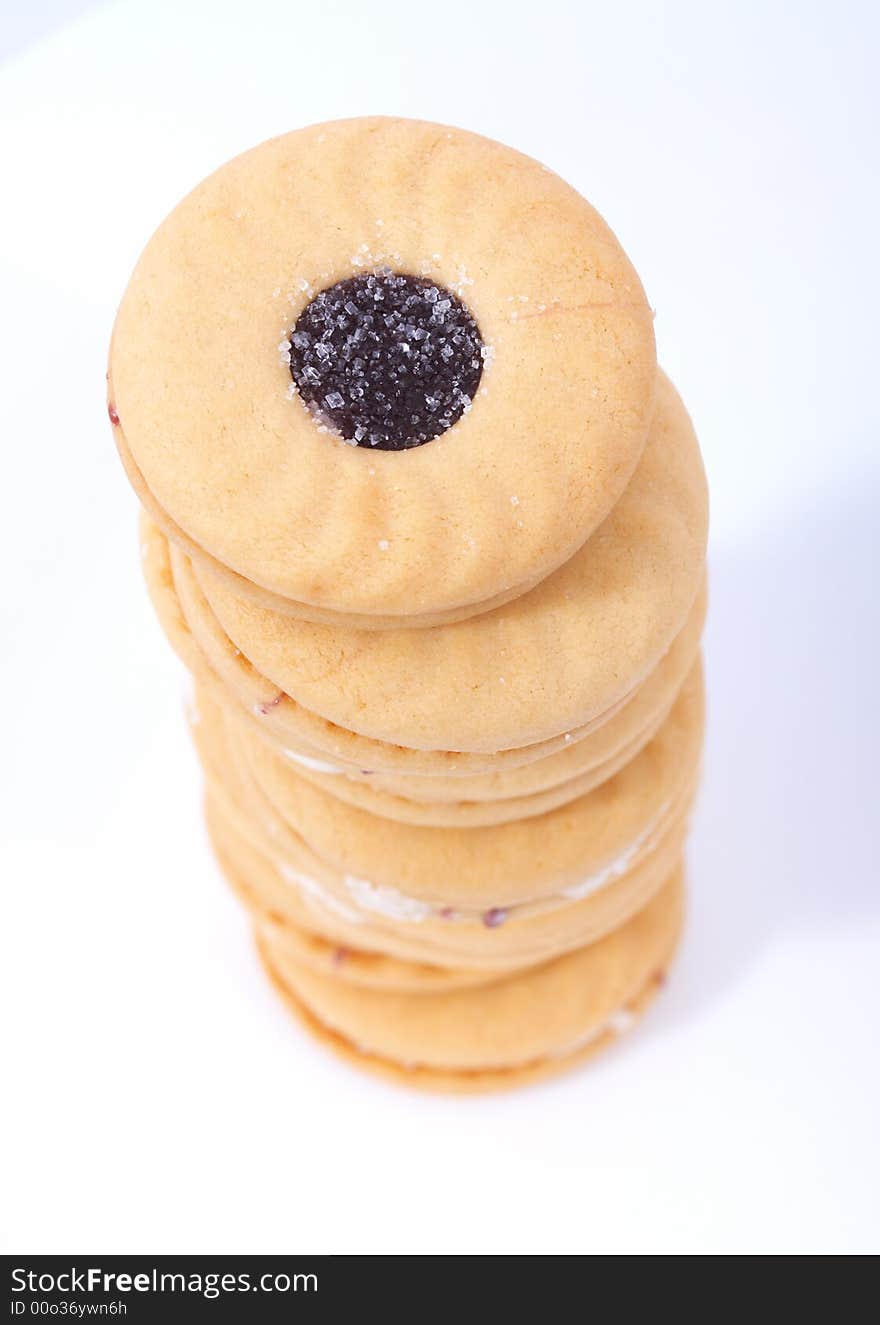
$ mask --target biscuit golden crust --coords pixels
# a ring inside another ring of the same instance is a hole
[[[656,369],[652,315],[635,272],[605,222],[573,189],[534,161],[474,134],[410,120],[366,119],[317,126],[269,141],[220,168],[179,205],[146,246],[120,307],[110,354],[109,391],[117,438],[131,480],[169,535],[235,591],[277,609],[376,625],[448,620],[522,591],[562,564],[603,520],[625,487],[643,448],[654,403]],[[487,354],[474,401],[441,436],[401,453],[350,445],[320,425],[290,381],[290,335],[302,312],[321,290],[366,271],[383,268],[436,281],[463,301],[476,320]]]
[[[589,1062],[598,1054],[613,1047],[624,1028],[628,1031],[648,1009],[666,982],[665,972],[659,970],[633,998],[620,1009],[621,1014],[579,1048],[566,1053],[548,1055],[526,1064],[505,1068],[454,1070],[399,1064],[388,1058],[365,1052],[345,1037],[323,1023],[298,999],[273,962],[266,948],[257,938],[257,950],[264,969],[271,983],[299,1024],[322,1045],[347,1064],[395,1086],[430,1093],[454,1096],[496,1093],[535,1085],[573,1071]]]

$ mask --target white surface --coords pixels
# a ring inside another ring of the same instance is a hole
[[[131,3],[96,9],[0,68],[2,441],[4,779],[2,972],[8,1027],[4,1180],[8,1249],[35,1251],[874,1250],[878,1249],[878,904],[876,858],[878,408],[875,137],[878,119],[876,6],[519,3]],[[643,1026],[589,1071],[515,1095],[458,1102],[399,1093],[336,1064],[291,1025],[257,968],[243,919],[210,860],[199,820],[199,780],[182,721],[180,673],[153,620],[139,577],[134,502],[115,457],[103,405],[105,348],[115,305],[140,246],[180,194],[226,157],[276,131],[323,118],[379,110],[472,126],[539,156],[583,190],[617,228],[656,306],[660,355],[693,410],[713,488],[712,615],[707,638],[711,715],[705,786],[692,845],[693,906],[685,950],[667,993]]]

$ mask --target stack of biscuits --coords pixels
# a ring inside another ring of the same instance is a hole
[[[632,264],[595,210],[552,172],[516,152],[459,129],[382,117],[319,125],[267,142],[222,167],[176,207],[142,253],[118,313],[109,359],[109,414],[122,461],[143,505],[142,544],[147,584],[165,633],[196,681],[191,729],[206,777],[207,830],[224,874],[250,914],[265,969],[301,1023],[352,1062],[416,1086],[466,1092],[532,1081],[579,1062],[629,1028],[662,984],[683,923],[682,851],[697,782],[704,720],[699,645],[705,610],[706,485],[696,438],[682,402],[656,363],[652,313]]]

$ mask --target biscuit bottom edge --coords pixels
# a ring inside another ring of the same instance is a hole
[[[255,932],[256,950],[268,979],[291,1013],[308,1032],[338,1057],[362,1070],[399,1086],[441,1094],[477,1094],[503,1091],[534,1084],[576,1069],[604,1049],[609,1048],[642,1017],[666,983],[666,974],[679,946],[682,931],[679,926],[660,964],[638,991],[615,1012],[606,1024],[581,1045],[567,1052],[553,1053],[523,1064],[492,1068],[444,1069],[414,1064],[406,1065],[359,1047],[344,1035],[322,1021],[290,988],[274,963],[264,940]]]

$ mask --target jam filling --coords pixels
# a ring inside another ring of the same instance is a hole
[[[429,279],[384,270],[348,278],[318,293],[303,310],[290,334],[290,371],[299,394],[323,425],[353,444],[383,450],[401,450],[421,445],[445,433],[470,407],[483,373],[484,347],[476,321],[466,305],[449,290]]]

